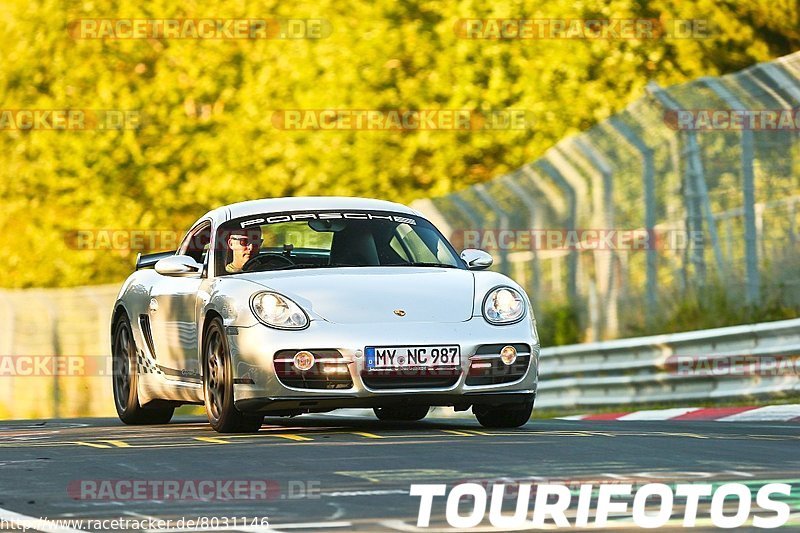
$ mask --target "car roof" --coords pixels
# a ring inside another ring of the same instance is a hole
[[[232,219],[266,213],[314,210],[371,210],[386,211],[423,216],[419,212],[399,203],[376,199],[352,197],[320,196],[310,196],[308,197],[287,197],[251,200],[223,206],[208,212],[201,220],[211,218],[216,225]]]

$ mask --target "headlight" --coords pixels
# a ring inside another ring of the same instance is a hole
[[[522,295],[517,291],[509,287],[498,287],[489,292],[486,297],[483,304],[483,314],[486,320],[493,324],[510,324],[519,321],[525,313],[525,304]]]
[[[251,302],[251,309],[258,320],[268,326],[281,329],[303,329],[308,326],[309,320],[305,312],[295,303],[289,299],[279,294],[272,292],[259,292],[252,297]]]

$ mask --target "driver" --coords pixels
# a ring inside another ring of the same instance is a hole
[[[261,230],[259,226],[254,226],[246,229],[236,230],[230,234],[227,240],[227,245],[231,253],[231,261],[225,267],[226,272],[231,273],[237,273],[242,272],[243,265],[250,259],[258,255],[263,240]]]

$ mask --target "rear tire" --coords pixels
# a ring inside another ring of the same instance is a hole
[[[534,400],[528,402],[513,404],[507,404],[495,406],[483,406],[479,405],[473,406],[473,412],[479,422],[483,427],[490,428],[516,428],[525,425],[530,419],[532,412]]]
[[[112,342],[112,368],[113,390],[116,410],[121,421],[130,425],[165,424],[171,420],[174,412],[174,407],[160,408],[144,408],[140,405],[138,397],[138,382],[137,351],[129,319],[124,315],[116,321],[113,331]]]
[[[377,418],[382,421],[418,421],[423,419],[429,412],[429,406],[403,406],[401,407],[377,407],[373,409]]]
[[[233,379],[229,349],[222,322],[219,318],[215,318],[208,324],[203,339],[203,381],[205,404],[207,415],[212,428],[219,433],[253,433],[259,430],[265,417],[257,415],[247,415],[237,410],[234,404],[233,387]]]

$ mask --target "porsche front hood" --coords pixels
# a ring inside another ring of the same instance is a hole
[[[474,275],[468,270],[421,267],[344,267],[342,268],[275,271],[246,274],[242,277],[288,297],[312,314],[330,322],[347,324],[394,322],[400,320],[407,322],[462,322],[471,319],[474,301]]]

